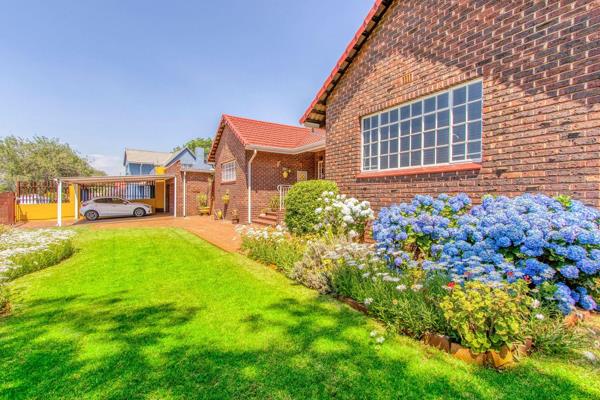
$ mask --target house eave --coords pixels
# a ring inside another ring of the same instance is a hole
[[[270,146],[252,145],[247,145],[245,148],[248,150],[254,150],[264,152],[283,154],[295,155],[307,152],[314,152],[326,149],[325,148],[325,140],[294,148],[286,148]]]

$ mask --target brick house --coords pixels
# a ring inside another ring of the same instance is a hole
[[[233,213],[237,211],[241,223],[266,222],[260,218],[270,207],[271,202],[278,203],[280,197],[287,188],[299,180],[316,179],[324,175],[324,158],[325,138],[324,131],[319,129],[286,125],[226,115],[222,115],[207,161],[215,164],[214,177],[215,181],[213,210],[222,210],[226,219],[231,219]],[[223,196],[229,194],[229,203],[224,205]]]
[[[364,22],[300,121],[306,126],[324,128],[327,132],[326,157],[326,178],[335,180],[343,191],[359,198],[370,200],[376,208],[409,199],[418,193],[466,192],[476,200],[486,193],[513,195],[529,192],[541,192],[551,195],[566,193],[598,208],[600,201],[600,1],[571,1],[377,0]]]

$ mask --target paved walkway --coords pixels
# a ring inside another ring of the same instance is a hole
[[[140,218],[123,218],[107,219],[91,222],[83,220],[76,222],[73,220],[63,220],[63,226],[84,226],[94,229],[135,228],[162,227],[174,227],[183,228],[222,249],[229,252],[235,252],[239,251],[241,243],[240,236],[235,230],[235,225],[228,221],[217,221],[207,216],[174,217],[169,215],[159,214]],[[56,226],[56,221],[31,221],[17,225],[23,228],[35,228],[52,227]]]

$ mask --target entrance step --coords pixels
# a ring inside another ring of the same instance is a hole
[[[264,213],[266,214],[262,214],[258,217],[253,220],[253,223],[264,226],[268,226],[275,227],[277,224],[277,214],[272,215],[274,214]]]

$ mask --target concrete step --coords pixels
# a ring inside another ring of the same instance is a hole
[[[259,217],[263,219],[272,220],[276,222],[277,220],[278,219],[276,213],[275,215],[271,214],[260,214]]]
[[[277,220],[275,219],[266,218],[262,216],[258,216],[260,217],[253,219],[253,224],[258,224],[256,225],[275,227],[277,224]]]

